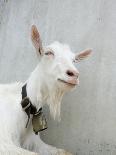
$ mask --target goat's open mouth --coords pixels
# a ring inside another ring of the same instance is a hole
[[[66,84],[70,86],[76,86],[77,84],[70,83],[64,80],[60,79],[57,80],[59,81]]]

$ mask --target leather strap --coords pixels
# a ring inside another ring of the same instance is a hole
[[[27,84],[25,84],[22,88],[22,98],[21,105],[23,109],[26,113],[28,117],[27,124],[26,122],[26,127],[27,129],[29,122],[31,113],[33,117],[32,116],[32,121],[33,131],[36,133],[34,134],[38,134],[38,132],[42,131],[46,129],[47,129],[47,122],[45,116],[44,116],[42,111],[42,107],[37,111],[36,107],[34,106],[29,98],[28,96],[27,98],[27,93],[26,88]]]
[[[26,124],[26,128],[27,128],[30,118],[30,114],[34,114],[33,115],[38,112],[37,111],[37,110],[35,106],[33,106],[30,100],[27,96],[27,93],[26,88],[27,84],[25,84],[22,88],[22,98],[21,105],[23,109],[26,113],[28,117],[27,123]]]

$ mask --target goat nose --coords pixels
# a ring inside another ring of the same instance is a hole
[[[79,73],[80,72],[73,70],[67,70],[66,73],[68,76],[73,77],[77,77],[78,79]]]

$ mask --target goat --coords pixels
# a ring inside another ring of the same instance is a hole
[[[32,25],[31,32],[31,36],[32,42],[36,50],[38,56],[40,60],[37,66],[25,83],[18,82],[11,84],[1,84],[0,87],[0,146],[0,155],[41,155],[69,155],[72,154],[62,149],[59,149],[50,145],[46,144],[41,140],[39,135],[37,135],[33,132],[32,123],[28,123],[27,129],[25,127],[27,120],[27,115],[25,111],[21,105],[22,98],[21,91],[22,93],[22,88],[26,83],[26,89],[27,95],[31,101],[34,107],[38,110],[45,104],[48,104],[50,111],[51,116],[55,119],[60,119],[60,111],[61,101],[64,94],[68,91],[76,87],[79,83],[79,72],[73,64],[83,59],[90,55],[91,49],[84,50],[78,54],[72,53],[68,45],[59,43],[60,42],[55,42],[48,46],[44,47],[42,45],[40,35],[35,25]],[[32,118],[31,116],[30,122]]]

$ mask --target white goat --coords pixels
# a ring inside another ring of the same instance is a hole
[[[54,119],[56,118],[60,118],[60,108],[61,100],[65,92],[70,90],[76,86],[79,82],[79,77],[78,79],[79,74],[78,70],[75,68],[74,63],[90,55],[91,50],[86,50],[76,55],[70,51],[69,45],[64,45],[58,42],[55,42],[49,46],[45,48],[42,47],[42,42],[41,42],[39,33],[37,30],[36,26],[33,25],[31,31],[31,37],[33,44],[35,47],[38,55],[40,59],[40,61],[35,70],[31,74],[26,82],[27,86],[27,95],[31,101],[34,107],[35,106],[37,110],[42,107],[44,103],[48,104],[49,108],[50,108],[50,112]],[[22,98],[21,91],[22,93],[22,86],[26,83],[16,83],[12,84],[8,84],[0,85],[0,155],[39,155],[66,155],[71,154],[64,150],[55,148],[55,147],[46,144],[41,140],[39,135],[35,135],[32,128],[32,124],[29,122],[27,129],[25,127],[27,120],[27,114],[22,108],[21,104]]]

